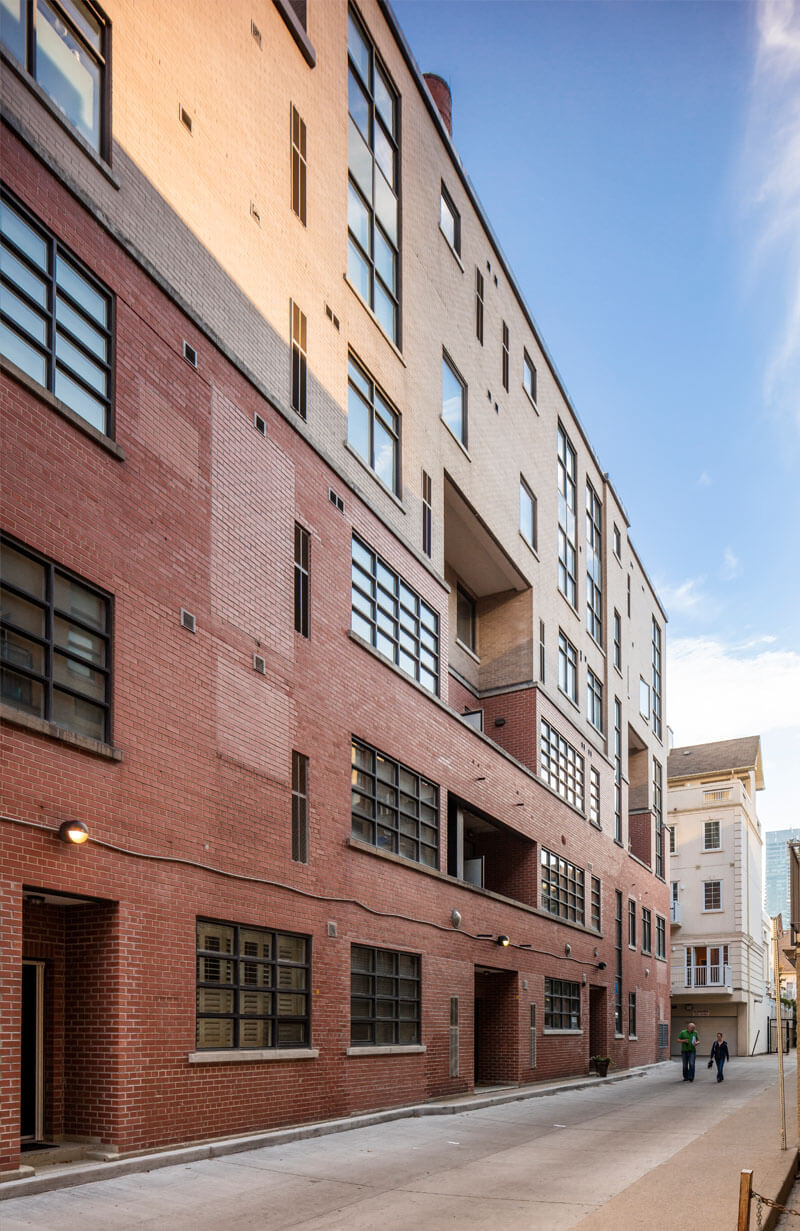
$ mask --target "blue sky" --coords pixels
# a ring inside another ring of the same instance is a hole
[[[394,0],[392,5],[420,68],[442,75],[452,87],[454,142],[590,439],[629,513],[632,538],[668,612],[668,717],[677,745],[760,733],[767,786],[757,808],[765,829],[800,824],[794,769],[800,755],[800,0],[624,0]]]

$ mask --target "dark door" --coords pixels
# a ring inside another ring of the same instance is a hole
[[[40,1140],[42,1132],[41,1120],[42,1080],[42,1008],[43,964],[39,962],[23,962],[22,973],[21,1040],[21,1083],[20,1136],[23,1141]]]
[[[482,1019],[482,1001],[476,997],[474,1001],[474,1081],[476,1085],[479,1081],[480,1063],[480,1046]]]

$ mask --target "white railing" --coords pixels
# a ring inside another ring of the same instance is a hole
[[[685,969],[685,976],[684,987],[689,988],[722,987],[730,990],[732,986],[732,973],[730,965],[704,965]]]
[[[670,922],[677,925],[681,925],[681,911],[680,902],[672,899],[670,906]]]

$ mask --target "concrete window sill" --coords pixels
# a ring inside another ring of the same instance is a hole
[[[285,1049],[255,1049],[239,1050],[199,1051],[188,1053],[189,1064],[224,1063],[235,1063],[306,1060],[317,1059],[319,1055],[319,1049],[313,1048],[307,1048]]]

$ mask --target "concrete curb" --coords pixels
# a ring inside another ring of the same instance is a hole
[[[191,1163],[261,1148],[270,1147],[413,1117],[453,1115],[528,1099],[545,1097],[575,1089],[583,1089],[644,1076],[651,1070],[659,1069],[672,1062],[664,1061],[657,1064],[628,1070],[603,1078],[593,1076],[568,1079],[560,1082],[521,1087],[479,1095],[467,1094],[456,1098],[394,1108],[255,1134],[122,1157],[109,1156],[101,1161],[74,1163],[52,1168],[32,1176],[0,1182],[0,1201],[97,1182],[122,1176]]]

